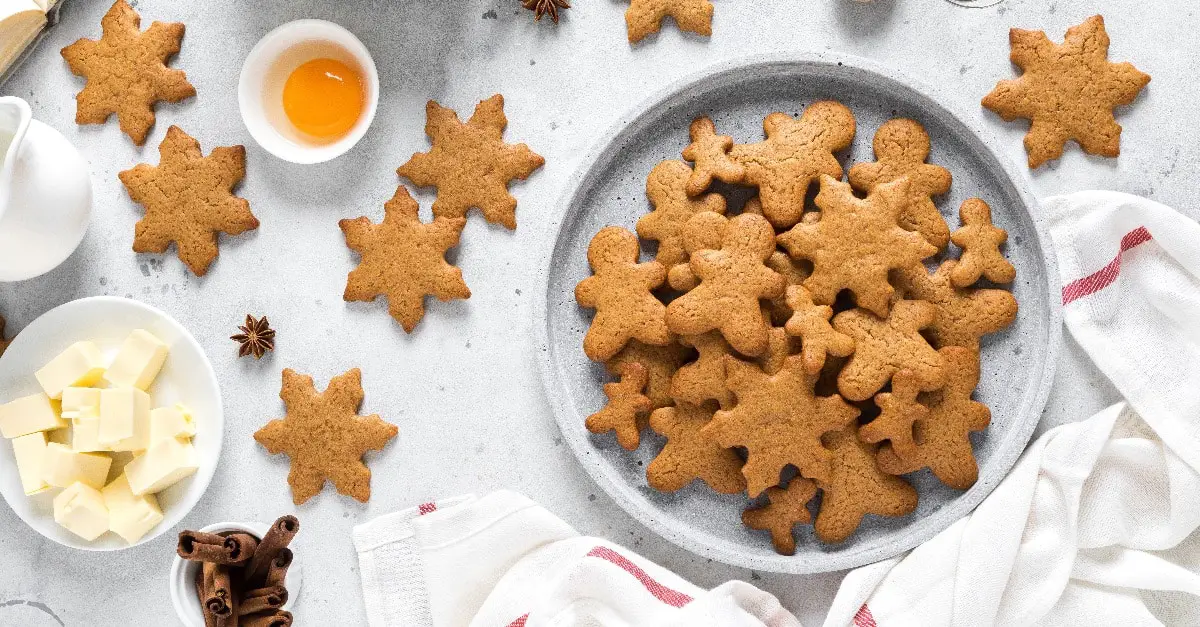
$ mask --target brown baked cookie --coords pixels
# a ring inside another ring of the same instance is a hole
[[[135,226],[134,251],[141,253],[163,253],[174,242],[179,258],[198,276],[203,276],[219,254],[217,232],[235,235],[259,227],[259,222],[251,212],[248,201],[233,195],[232,190],[245,176],[245,149],[241,145],[216,148],[205,158],[198,142],[176,126],[170,126],[159,148],[160,160],[158,167],[142,164],[118,174],[132,200],[145,207],[145,215]]]
[[[835,330],[829,322],[833,315],[833,308],[827,305],[816,305],[807,289],[800,285],[790,285],[787,290],[787,302],[792,314],[784,327],[787,334],[802,338],[801,351],[806,371],[813,376],[820,372],[826,361],[826,355],[848,357],[854,352],[855,342],[851,337]]]
[[[898,118],[888,121],[879,128],[874,137],[873,147],[877,162],[856,164],[849,171],[849,182],[857,190],[869,192],[879,185],[904,177],[909,179],[909,202],[900,215],[898,224],[907,230],[918,232],[931,244],[940,249],[946,248],[950,236],[947,224],[930,197],[949,192],[952,177],[950,171],[940,166],[926,163],[931,147],[929,136],[922,125],[912,119]]]
[[[683,250],[685,254],[683,261],[669,268],[667,282],[674,290],[685,291],[693,289],[700,281],[693,272],[689,262],[691,254],[703,250],[719,250],[728,220],[724,215],[709,211],[703,211],[692,216],[686,221],[681,232]]]
[[[929,418],[929,409],[916,400],[920,391],[920,384],[912,371],[902,370],[893,375],[891,392],[875,394],[875,403],[881,410],[879,416],[858,430],[859,437],[863,442],[875,444],[888,440],[898,456],[904,459],[912,459],[917,451],[913,435],[915,423]]]
[[[767,140],[756,143],[735,145],[729,155],[746,169],[745,183],[757,186],[764,216],[777,228],[787,228],[800,221],[808,186],[823,174],[840,180],[843,172],[841,165],[833,153],[849,147],[855,134],[855,119],[850,110],[839,102],[821,101],[808,106],[798,120],[784,113],[772,113],[763,121]]]
[[[851,337],[855,343],[855,351],[838,376],[838,390],[847,400],[862,401],[869,399],[889,381],[895,373],[901,370],[911,370],[920,389],[925,391],[938,389],[945,384],[948,373],[944,359],[925,339],[918,331],[932,326],[937,314],[936,306],[920,300],[901,300],[896,303],[888,317],[882,318],[861,309],[848,310],[835,315],[832,326],[835,330]]]
[[[908,203],[907,178],[877,186],[865,200],[854,197],[850,185],[824,175],[815,202],[822,211],[817,222],[804,221],[777,237],[793,257],[808,259],[814,264],[813,274],[803,283],[817,304],[832,305],[841,289],[853,291],[857,305],[882,317],[887,316],[895,291],[888,280],[889,270],[911,266],[936,253],[937,249],[918,234],[899,227],[897,220]]]
[[[953,233],[951,238],[962,250],[958,263],[951,275],[953,285],[960,288],[972,285],[982,276],[993,282],[1002,284],[1011,283],[1015,278],[1015,267],[1000,253],[1000,248],[1007,240],[1007,231],[992,225],[991,210],[987,203],[978,198],[969,198],[960,205],[960,218],[962,226]]]
[[[914,433],[915,447],[911,454],[901,457],[902,451],[886,444],[879,450],[877,458],[879,470],[895,475],[909,473],[927,466],[945,485],[964,491],[977,481],[978,469],[969,437],[970,432],[986,429],[990,422],[990,411],[987,406],[970,398],[980,378],[979,351],[961,347],[946,347],[941,350],[949,376],[944,388],[930,394],[929,417],[915,422]]]
[[[788,286],[801,285],[811,274],[811,264],[806,260],[794,260],[785,251],[777,250],[764,262],[766,266],[783,276]],[[768,302],[769,310],[774,324],[784,325],[793,313],[787,301],[786,291],[785,294]]]
[[[625,15],[629,43],[635,43],[647,36],[660,30],[663,19],[668,16],[672,17],[680,29],[706,36],[711,36],[711,25],[714,8],[709,0],[630,0],[630,6]]]
[[[428,225],[420,221],[417,202],[413,200],[405,186],[400,185],[392,198],[385,205],[384,220],[379,224],[374,224],[366,217],[339,220],[347,246],[361,256],[359,266],[349,273],[344,294],[345,301],[373,301],[378,295],[386,295],[390,313],[410,334],[423,317],[425,296],[433,295],[442,301],[469,298],[471,294],[463,279],[461,270],[445,261],[444,255],[448,249],[458,245],[466,219],[437,217]]]
[[[821,445],[821,435],[853,423],[860,412],[838,396],[818,397],[814,395],[815,377],[808,375],[799,355],[786,359],[783,369],[774,375],[768,375],[755,365],[730,357],[726,358],[726,383],[738,399],[734,409],[717,411],[713,421],[702,430],[726,447],[740,446],[747,449],[747,462],[743,468],[749,495],[755,498],[764,490],[779,483],[781,470],[791,463],[807,478],[828,479],[832,454]]]
[[[732,407],[734,399],[732,393],[727,389],[725,379],[725,357],[732,354],[732,349],[719,332],[712,331],[695,336],[687,336],[679,338],[683,344],[694,347],[698,354],[696,360],[679,368],[672,377],[671,386],[671,395],[677,401],[694,405],[701,405],[708,401],[717,401],[722,408]]]
[[[954,288],[951,281],[958,264],[953,260],[947,260],[931,275],[920,265],[897,272],[898,282],[908,298],[925,301],[936,307],[937,312],[928,332],[935,347],[958,346],[977,349],[982,336],[1002,330],[1012,324],[1018,311],[1018,304],[1014,296],[1006,290],[977,288]]]
[[[690,126],[690,136],[692,143],[683,150],[682,155],[685,160],[693,162],[693,172],[685,187],[688,195],[697,196],[707,190],[715,178],[726,183],[740,183],[745,175],[745,169],[728,155],[734,143],[733,138],[727,135],[717,135],[713,121],[705,115],[695,119]]]
[[[783,294],[785,286],[784,278],[762,263],[774,252],[774,231],[766,220],[756,215],[744,214],[731,219],[725,229],[721,250],[704,250],[693,254],[690,262],[692,270],[701,282],[695,288],[671,302],[667,307],[666,322],[671,331],[683,335],[697,335],[717,328],[736,351],[748,356],[759,356],[767,347],[767,324],[758,300],[775,298]]]
[[[357,412],[364,397],[360,370],[355,368],[332,379],[324,392],[317,393],[312,378],[289,369],[283,370],[280,396],[288,412],[284,418],[273,420],[255,433],[254,438],[272,454],[284,453],[292,460],[289,477],[294,503],[298,505],[320,492],[326,480],[332,481],[337,491],[363,502],[369,501],[371,472],[361,461],[368,450],[381,450],[398,432],[397,427],[384,421],[377,415],[359,416]]]
[[[790,336],[783,327],[770,326],[768,330],[768,346],[762,355],[757,358],[756,362],[766,374],[771,375],[778,373],[783,367],[787,358],[799,352],[800,341]]]
[[[6,321],[3,316],[0,316],[0,355],[1,357],[11,342],[11,340],[5,340],[5,333]]]
[[[1061,157],[1066,140],[1075,140],[1087,153],[1109,157],[1118,157],[1122,128],[1114,119],[1113,108],[1130,104],[1152,78],[1129,63],[1110,63],[1108,59],[1109,39],[1102,16],[1097,15],[1067,30],[1064,42],[1059,45],[1052,43],[1043,31],[1011,29],[1009,35],[1011,49],[1010,60],[1022,70],[1020,78],[1002,81],[982,100],[982,104],[1008,122],[1020,117],[1032,121],[1024,140],[1030,168],[1036,168],[1048,161]]]
[[[675,403],[671,392],[673,376],[678,369],[695,351],[681,344],[673,342],[663,346],[656,346],[643,343],[632,339],[618,354],[605,363],[606,371],[617,377],[627,363],[640,363],[648,372],[649,381],[646,387],[645,394],[650,398],[654,408],[670,406]]]
[[[517,200],[507,191],[512,179],[525,179],[544,164],[544,159],[524,144],[506,144],[502,137],[507,124],[503,96],[498,94],[479,103],[467,123],[462,123],[455,112],[432,100],[427,103],[425,131],[433,144],[429,152],[415,154],[396,171],[420,187],[433,186],[437,187],[437,197],[432,207],[436,217],[463,218],[472,207],[479,208],[487,220],[515,230]]]
[[[763,211],[762,202],[760,196],[754,196],[746,201],[739,213],[745,213],[763,216]]]
[[[769,504],[763,507],[746,509],[742,515],[743,524],[752,529],[769,531],[775,551],[783,555],[791,555],[795,553],[796,543],[793,530],[796,524],[809,524],[812,518],[807,506],[816,494],[816,482],[796,476],[788,484],[786,488],[770,487],[766,491]]]
[[[668,160],[660,163],[653,168],[647,180],[646,191],[654,210],[640,218],[636,226],[637,233],[641,238],[659,242],[656,260],[668,268],[687,261],[683,239],[684,226],[696,213],[707,212],[723,214],[726,208],[724,198],[718,194],[706,194],[696,198],[689,197],[686,190],[687,182],[692,175],[692,168],[682,161]]]
[[[907,515],[916,509],[919,497],[915,489],[903,479],[881,472],[876,465],[876,446],[862,442],[855,436],[855,427],[851,426],[827,434],[825,440],[833,456],[832,470],[828,479],[817,483],[822,488],[822,502],[814,524],[814,530],[818,538],[825,542],[834,543],[845,541],[857,528],[866,514],[895,517]]]
[[[594,275],[578,283],[575,292],[576,301],[583,307],[594,308],[596,312],[583,343],[585,354],[594,361],[607,361],[619,352],[631,338],[653,345],[664,345],[673,340],[664,319],[665,306],[650,292],[663,284],[667,273],[659,262],[638,263],[639,247],[637,238],[626,229],[609,225],[598,232],[589,244],[588,259]]]
[[[648,382],[648,371],[639,363],[628,363],[621,369],[619,382],[608,383],[604,385],[604,392],[608,400],[603,408],[586,419],[586,428],[593,433],[602,434],[611,430],[615,432],[618,444],[628,450],[636,450],[640,443],[640,433],[645,416],[651,412],[652,404],[649,398],[642,393]]]
[[[675,406],[657,409],[650,416],[650,428],[667,438],[665,446],[646,468],[647,483],[654,489],[665,492],[671,492],[681,489],[696,479],[701,479],[717,492],[724,494],[735,494],[745,490],[745,480],[741,473],[742,461],[735,451],[721,446],[700,430],[712,420],[713,408],[682,403]]]
[[[77,124],[103,124],[113,113],[117,114],[121,130],[138,145],[143,145],[155,119],[153,107],[157,101],[178,102],[197,94],[183,71],[166,67],[167,60],[179,52],[186,25],[180,23],[153,22],[148,30],[140,32],[140,15],[124,0],[117,0],[101,20],[102,34],[100,40],[80,39],[60,51],[71,72],[86,79],[86,86],[76,96],[77,105],[76,120]]]

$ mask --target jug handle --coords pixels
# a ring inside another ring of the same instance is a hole
[[[12,178],[15,167],[15,159],[31,122],[32,116],[31,110],[27,102],[19,97],[11,96],[2,96],[0,100],[0,109],[10,106],[15,108],[17,112],[18,122],[11,142],[3,159],[0,163],[0,219],[2,219],[9,204],[8,200],[12,190]]]

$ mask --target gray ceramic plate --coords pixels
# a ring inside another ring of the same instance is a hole
[[[542,354],[543,382],[564,436],[588,473],[630,514],[661,535],[698,554],[735,565],[771,572],[806,573],[846,569],[894,556],[925,541],[971,511],[1001,481],[1025,447],[1046,402],[1061,339],[1059,283],[1053,254],[1023,173],[997,155],[988,136],[967,117],[951,113],[934,91],[862,59],[822,56],[754,58],[713,68],[673,87],[624,117],[583,160],[583,166],[568,186],[544,274],[544,291],[536,295],[536,331]],[[858,120],[858,134],[843,164],[874,160],[870,143],[876,129],[890,117],[907,116],[922,122],[932,137],[931,161],[951,169],[954,177],[952,191],[937,202],[952,228],[958,226],[957,208],[966,197],[979,196],[991,205],[995,222],[1010,233],[1006,253],[1019,272],[1013,289],[1021,308],[1014,326],[984,340],[982,380],[975,397],[992,408],[992,426],[972,439],[981,468],[979,482],[965,493],[944,487],[926,470],[909,476],[921,495],[917,511],[903,518],[867,517],[852,538],[838,545],[824,545],[813,537],[811,527],[798,528],[798,548],[795,556],[776,555],[766,534],[744,528],[740,522],[746,495],[719,495],[698,481],[676,493],[662,494],[648,487],[643,472],[664,441],[648,431],[638,452],[626,452],[609,436],[593,436],[584,429],[585,417],[603,405],[604,368],[587,360],[580,347],[592,313],[577,306],[572,293],[577,282],[589,275],[585,252],[592,235],[605,225],[622,225],[632,230],[638,218],[650,210],[644,191],[646,175],[662,159],[677,159],[688,142],[688,123],[699,114],[711,115],[720,131],[743,143],[762,139],[762,119],[774,110],[796,115],[807,105],[821,99],[836,99],[850,107]]]

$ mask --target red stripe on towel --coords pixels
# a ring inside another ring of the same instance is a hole
[[[418,505],[419,515],[425,515],[433,512],[437,510],[436,503],[432,502],[429,502]]]
[[[871,612],[866,604],[863,604],[856,613],[853,619],[853,625],[856,627],[877,627],[877,624]]]
[[[601,546],[596,546],[586,556],[603,559],[616,565],[635,577],[652,595],[661,601],[673,607],[680,608],[691,602],[694,598],[665,586],[658,582],[638,566],[623,556],[609,548]]]
[[[1074,281],[1062,288],[1062,302],[1064,306],[1078,299],[1094,293],[1106,287],[1115,281],[1120,272],[1122,254],[1131,249],[1152,239],[1150,232],[1143,226],[1129,232],[1121,238],[1120,249],[1114,259],[1103,268],[1086,277]]]
[[[530,613],[527,613],[510,622],[506,627],[525,627],[528,618]]]

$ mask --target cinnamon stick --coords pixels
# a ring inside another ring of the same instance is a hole
[[[231,564],[240,564],[250,560],[257,549],[258,544],[258,540],[252,536],[246,533],[231,533],[224,537],[224,544]]]
[[[268,569],[280,551],[288,546],[299,530],[299,521],[295,516],[285,515],[276,520],[269,530],[259,542],[256,550],[245,570],[244,580],[253,583],[264,583]]]
[[[290,548],[285,547],[280,550],[275,558],[271,562],[265,578],[265,585],[269,587],[272,586],[281,586],[285,585],[286,577],[286,573],[292,562],[293,558],[293,553]]]
[[[240,627],[291,627],[293,623],[293,617],[290,612],[279,610],[276,610],[267,612],[247,615],[242,617],[239,623]]]
[[[224,619],[234,615],[234,606],[235,600],[231,588],[228,566],[209,562],[205,562],[202,566],[203,588],[206,595],[201,601],[207,613],[212,615],[218,624]]]
[[[255,614],[280,609],[287,602],[288,592],[282,585],[269,587],[246,591],[238,606],[238,616],[244,616],[250,614]]]
[[[225,542],[226,538],[217,534],[185,530],[178,535],[177,555],[188,560],[226,564],[230,562],[229,550]]]
[[[201,612],[205,623],[205,627],[215,627],[216,621],[215,616],[211,613],[206,605],[206,601],[209,596],[209,592],[206,583],[207,579],[202,569],[195,579],[195,585],[197,596],[201,606]]]

